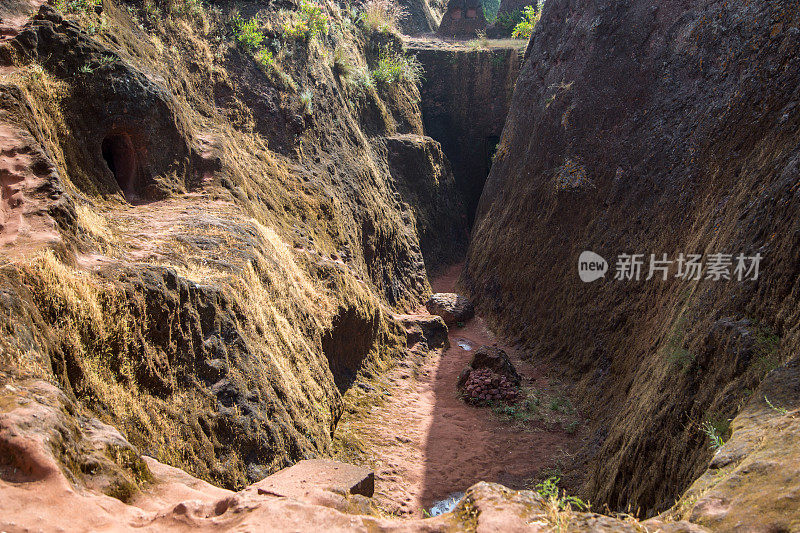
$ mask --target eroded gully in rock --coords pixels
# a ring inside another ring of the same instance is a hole
[[[480,481],[498,482],[515,489],[530,488],[538,479],[560,474],[563,466],[575,453],[583,438],[581,417],[571,406],[562,384],[547,377],[547,369],[524,360],[523,352],[507,345],[490,331],[483,317],[479,315],[461,325],[453,325],[449,331],[450,348],[441,353],[434,353],[415,363],[398,365],[386,378],[390,395],[383,404],[373,409],[361,423],[370,430],[366,445],[372,452],[375,465],[376,482],[375,499],[383,509],[398,515],[419,515],[437,502]],[[506,350],[523,379],[524,398],[514,405],[491,408],[470,406],[459,398],[456,381],[478,347],[495,344]],[[462,266],[456,264],[432,281],[433,292],[453,292]],[[418,314],[428,313],[422,308]]]

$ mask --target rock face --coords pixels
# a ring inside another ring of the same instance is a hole
[[[427,33],[432,33],[438,28],[441,17],[441,11],[437,12],[436,8],[431,6],[427,0],[401,0],[397,3],[405,10],[406,15],[399,23],[404,34],[411,35]]]
[[[440,316],[444,319],[445,323],[450,324],[468,320],[474,316],[474,307],[466,298],[454,293],[437,293],[432,295],[425,304],[427,309],[431,314]]]
[[[442,17],[441,22],[437,31],[440,35],[448,37],[464,37],[473,38],[477,36],[477,32],[485,30],[487,25],[482,3],[480,0],[449,0],[447,8]]]
[[[439,142],[451,165],[456,184],[465,204],[468,221],[471,226],[473,218],[509,108],[516,78],[521,64],[520,49],[514,46],[492,47],[485,50],[471,50],[468,46],[453,44],[449,47],[431,47],[426,42],[413,40],[408,44],[424,67],[426,74],[421,87],[423,121],[426,133]]]
[[[800,440],[800,386],[800,362],[795,360],[770,373],[732,422],[733,433],[729,441],[715,452],[706,472],[692,484],[675,507],[663,514],[665,519],[687,519],[715,531],[731,531],[743,524],[765,526],[773,530],[791,530],[797,522],[797,496],[800,484],[795,476],[785,475],[796,468],[797,445]]]
[[[645,514],[665,510],[707,467],[712,454],[701,426],[706,422],[734,419],[733,441],[739,440],[736,415],[768,371],[797,356],[800,315],[792,297],[798,289],[797,252],[800,236],[795,230],[800,211],[795,190],[799,170],[800,86],[795,73],[800,65],[800,13],[795,2],[777,0],[743,3],[633,0],[629,2],[549,0],[528,47],[495,161],[482,195],[463,280],[476,304],[508,333],[521,337],[537,359],[557,361],[585,399],[581,407],[595,420],[585,497],[614,509],[641,508]],[[676,280],[677,264],[672,264],[668,280],[645,281],[650,254],[675,260],[680,253],[727,254],[763,255],[760,278],[754,281]],[[715,498],[696,511],[710,524],[718,511],[747,529],[759,525],[759,504],[742,496],[742,510],[729,509],[734,487],[720,483]],[[590,284],[579,281],[578,256],[588,249],[612,263],[607,277]],[[642,281],[611,281],[622,253],[644,253]],[[792,431],[768,438],[761,453],[799,447]],[[746,477],[752,494],[768,494],[782,482],[770,477]],[[764,409],[746,416],[766,417]]]
[[[466,252],[468,236],[467,227],[467,213],[459,191],[454,180],[450,165],[438,142],[429,137],[408,134],[389,137],[385,139],[389,169],[404,201],[410,205],[413,211],[426,268],[430,275],[444,267],[459,262]]]
[[[452,242],[453,233],[428,231],[437,225],[458,231],[459,205],[445,202],[453,180],[437,142],[423,136],[418,87],[408,82],[358,88],[321,56],[306,52],[307,42],[292,42],[298,53],[270,69],[231,34],[228,8],[152,11],[142,3],[108,0],[95,10],[73,3],[62,4],[64,13],[37,0],[2,3],[0,38],[0,256],[0,365],[9,386],[32,377],[58,384],[79,416],[111,423],[134,449],[223,487],[238,490],[294,462],[328,453],[343,406],[342,396],[366,363],[405,355],[409,336],[394,316],[410,310],[429,290],[422,247],[432,253],[432,265],[464,250],[465,238]],[[337,40],[356,69],[374,68],[379,50],[402,47],[397,36],[367,35],[353,27]],[[280,6],[263,6],[263,20],[290,17]],[[78,466],[82,462],[62,454],[57,457]],[[341,11],[325,11],[333,23]],[[427,230],[423,246],[417,228]]]

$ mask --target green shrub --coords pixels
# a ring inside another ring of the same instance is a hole
[[[65,13],[82,13],[92,11],[96,8],[102,5],[102,0],[56,0],[55,4],[55,8]]]
[[[500,5],[500,0],[483,0],[483,5],[485,17],[488,23],[493,23],[497,20],[498,12]]]
[[[320,5],[308,0],[301,0],[300,9],[298,18],[287,23],[284,28],[285,34],[292,39],[301,40],[309,40],[329,34],[329,23],[328,16],[324,13]]]
[[[263,67],[269,67],[274,65],[275,60],[272,52],[265,48],[260,48],[254,55],[255,60]]]
[[[376,82],[393,83],[400,81],[407,81],[416,84],[420,81],[424,73],[421,63],[417,60],[416,56],[410,56],[386,47],[381,50],[377,67],[372,71],[372,75]]]
[[[233,17],[234,34],[236,41],[244,48],[249,51],[257,50],[261,45],[266,37],[260,29],[260,25],[257,18],[253,17],[245,21],[238,13]]]
[[[407,13],[392,0],[368,0],[361,15],[359,16],[359,20],[364,28],[369,31],[381,33],[398,33],[400,21],[407,16]]]
[[[522,15],[522,19],[514,28],[512,32],[512,37],[516,39],[529,39],[533,31],[541,16],[541,10],[534,6],[526,6],[523,10]]]
[[[514,29],[522,20],[522,15],[521,11],[517,10],[516,11],[499,13],[496,18],[495,27],[502,36],[510,36]]]

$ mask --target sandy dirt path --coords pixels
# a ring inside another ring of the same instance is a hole
[[[581,437],[580,429],[565,430],[570,418],[578,421],[578,415],[552,412],[547,403],[557,392],[540,370],[522,360],[516,351],[498,341],[488,329],[481,317],[477,316],[462,327],[451,326],[449,335],[451,347],[443,354],[430,356],[417,367],[402,364],[390,373],[391,395],[384,404],[373,409],[363,424],[370,429],[369,443],[376,467],[376,499],[382,508],[398,515],[420,515],[434,503],[481,480],[498,482],[513,488],[527,488],[532,480],[555,467],[559,460],[575,448]],[[523,386],[540,398],[536,413],[519,420],[511,420],[488,409],[469,406],[458,398],[456,384],[458,375],[469,362],[474,351],[482,345],[495,343],[504,348],[524,378]],[[459,264],[431,283],[435,292],[453,292],[461,268]]]

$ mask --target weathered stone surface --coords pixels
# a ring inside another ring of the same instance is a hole
[[[445,323],[450,324],[471,319],[474,315],[474,306],[465,298],[454,293],[435,293],[430,297],[426,303],[426,308],[431,314],[440,316],[444,319]]]
[[[357,494],[369,497],[373,496],[375,479],[373,471],[367,468],[325,459],[310,459],[301,461],[264,479],[253,485],[259,491],[268,494],[300,498],[313,488],[348,494]]]
[[[410,348],[420,342],[424,343],[426,349],[439,349],[449,347],[448,329],[444,321],[440,316],[432,315],[396,315],[395,317],[401,324],[405,328],[407,337],[407,346]]]
[[[452,173],[450,163],[442,151],[441,144],[430,137],[410,134],[388,136],[384,140],[386,146],[389,169],[404,200],[410,204],[414,214],[422,252],[427,272],[432,275],[443,267],[459,262],[466,252],[468,238],[467,213]]]
[[[700,427],[707,420],[732,420],[769,369],[798,353],[800,310],[791,295],[797,294],[800,204],[796,193],[800,156],[797,143],[800,51],[797,3],[785,0],[750,2],[548,0],[527,50],[499,147],[481,198],[462,283],[478,308],[487,311],[489,320],[531,347],[531,357],[561,369],[574,382],[580,410],[588,414],[593,442],[584,494],[595,504],[650,513],[665,511],[708,466],[713,453]],[[678,264],[672,263],[669,279],[645,281],[650,254],[670,259],[704,250],[706,265],[712,253],[763,255],[759,280],[723,282],[675,279]],[[577,271],[578,256],[589,249],[613,264],[620,254],[644,253],[645,263],[640,283],[603,280],[582,284]],[[760,515],[757,502],[742,500],[743,506],[724,512]],[[773,494],[774,480],[768,477],[751,494]],[[723,509],[709,503],[708,514]],[[781,432],[765,439],[780,442]]]
[[[772,531],[792,531],[800,520],[800,478],[795,474],[800,457],[800,420],[798,414],[800,407],[800,362],[796,359],[769,373],[739,414],[732,421],[732,436],[714,455],[705,473],[694,482],[674,507],[663,515],[663,519],[685,519],[717,531],[728,531],[737,529],[757,531],[762,527]]]
[[[342,408],[342,395],[378,344],[401,354],[407,337],[380,309],[395,312],[416,305],[429,288],[413,209],[430,211],[426,197],[404,199],[400,179],[424,179],[425,168],[445,172],[446,163],[436,142],[423,136],[416,86],[405,81],[355,99],[322,58],[303,55],[281,65],[292,77],[276,79],[232,39],[224,54],[207,53],[211,35],[197,29],[223,13],[170,13],[185,30],[150,22],[141,4],[108,0],[94,12],[63,3],[62,12],[40,0],[0,2],[0,68],[4,85],[0,93],[0,190],[0,288],[0,361],[13,376],[29,372],[55,383],[78,405],[90,405],[141,451],[219,485],[237,490],[303,458],[326,455]],[[407,134],[420,137],[401,158],[416,174],[391,173],[384,139]],[[313,87],[314,112],[298,116],[296,83]],[[343,44],[358,67],[366,68],[367,43],[349,36]],[[271,16],[288,17],[281,7],[270,4]],[[397,37],[383,36],[388,44],[399,46]]]

